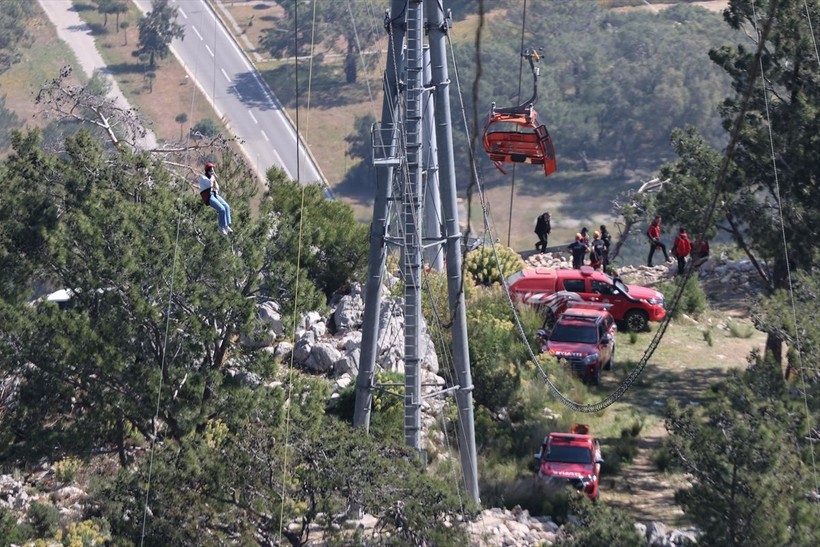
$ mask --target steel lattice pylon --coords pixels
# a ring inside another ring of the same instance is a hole
[[[441,0],[392,0],[385,24],[389,36],[381,123],[375,127],[372,135],[373,157],[376,173],[376,190],[371,228],[368,276],[365,291],[362,349],[357,380],[354,426],[369,428],[378,337],[382,279],[387,249],[389,201],[401,198],[401,225],[403,236],[401,267],[405,288],[405,342],[405,409],[404,432],[407,444],[420,450],[421,374],[420,368],[421,302],[421,278],[425,241],[444,247],[446,269],[456,383],[453,387],[459,413],[460,455],[466,490],[474,501],[479,501],[472,393],[473,388],[469,360],[462,276],[461,233],[458,219],[449,96],[449,80],[446,52],[446,38],[450,26]],[[433,192],[442,210],[428,218],[440,219],[439,223],[427,222],[423,238],[424,195]],[[429,82],[425,80],[425,15],[429,52]],[[434,120],[424,121],[424,104],[433,100]],[[401,196],[394,196],[392,181],[396,175],[401,177]],[[426,182],[428,192],[422,192]]]

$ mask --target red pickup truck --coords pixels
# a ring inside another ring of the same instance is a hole
[[[542,352],[547,352],[566,362],[577,375],[595,385],[600,384],[601,370],[611,370],[614,359],[617,327],[611,314],[604,309],[587,309],[572,307],[562,313],[549,331],[541,329],[536,333],[542,345]],[[594,306],[590,303],[585,306]]]
[[[594,270],[588,266],[582,266],[581,269],[561,269],[555,270],[539,267],[523,269],[507,278],[507,284],[513,294],[524,302],[535,304],[549,295],[561,291],[576,293],[585,301],[598,302],[610,305],[608,309],[616,321],[622,321],[630,331],[645,331],[649,321],[660,321],[666,316],[663,294],[656,290],[635,285],[626,285],[617,278],[613,278],[603,272]]]
[[[556,484],[568,483],[574,486],[577,490],[582,491],[592,500],[597,501],[599,494],[599,483],[600,467],[603,462],[598,441],[589,434],[588,425],[576,424],[571,428],[570,433],[551,433],[545,438],[540,451],[534,456],[539,462],[537,480],[543,484],[551,483]]]

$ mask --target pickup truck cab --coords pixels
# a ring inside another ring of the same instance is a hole
[[[549,331],[545,329],[539,330],[538,337],[542,345],[542,352],[547,352],[566,362],[577,375],[594,385],[600,384],[601,370],[611,370],[614,359],[617,327],[612,315],[607,310],[582,307],[569,307],[559,316]]]
[[[610,305],[609,311],[616,320],[624,323],[628,330],[637,331],[646,330],[649,321],[661,321],[666,315],[663,294],[653,289],[634,285],[626,285],[618,278],[613,278],[603,272],[594,270],[588,266],[582,266],[581,269],[564,269],[554,270],[540,267],[526,268],[510,276],[507,280],[511,293],[524,302],[536,303],[548,295],[561,291],[576,293],[585,301],[602,303]]]
[[[544,440],[540,451],[534,456],[538,461],[538,470],[537,479],[541,484],[552,483],[557,484],[566,483],[570,484],[580,491],[584,492],[591,500],[596,501],[599,496],[599,483],[600,467],[604,460],[601,456],[600,446],[597,440],[589,434],[588,426],[577,424],[571,428],[570,433],[550,433]]]

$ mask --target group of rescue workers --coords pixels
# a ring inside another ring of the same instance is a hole
[[[572,267],[577,270],[583,265],[588,257],[588,265],[597,270],[609,271],[609,255],[611,243],[611,236],[605,225],[601,225],[599,230],[594,231],[590,240],[588,228],[584,227],[576,234],[573,242],[569,244],[566,248],[572,257]],[[680,227],[672,246],[671,253],[677,261],[677,275],[683,275],[687,261],[690,256],[694,267],[700,266],[709,257],[709,242],[704,239],[691,243],[685,228]],[[652,267],[652,261],[656,250],[660,249],[666,262],[672,262],[666,246],[661,239],[661,216],[656,214],[646,232],[649,244],[649,252],[646,265]],[[549,212],[545,212],[536,219],[535,233],[539,238],[536,244],[536,251],[543,253],[547,252],[549,234],[551,233],[551,216]]]

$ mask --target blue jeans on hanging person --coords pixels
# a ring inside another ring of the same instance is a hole
[[[219,227],[224,228],[231,225],[231,210],[229,204],[220,196],[212,192],[210,195],[209,204],[212,207],[217,211],[218,217]]]

